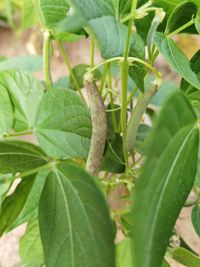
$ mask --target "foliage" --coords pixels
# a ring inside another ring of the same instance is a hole
[[[2,57],[0,63],[0,236],[27,222],[26,232],[20,241],[21,266],[76,267],[169,267],[168,259],[171,258],[188,267],[200,267],[200,257],[184,241],[181,235],[177,233],[175,224],[183,207],[192,207],[191,220],[198,237],[200,233],[200,144],[199,139],[200,123],[200,50],[189,60],[172,37],[176,34],[187,33],[200,34],[200,5],[198,0],[171,0],[138,1],[110,0],[38,0],[34,1],[20,0],[0,1],[0,18],[18,32],[34,26],[42,25],[43,39],[43,56],[28,56],[6,59]],[[84,38],[90,39],[90,65],[84,62],[72,67],[64,45],[67,42],[74,42]],[[57,82],[52,79],[51,59],[54,52],[52,48],[55,42],[69,71],[69,76],[60,78]],[[157,56],[162,55],[170,68],[182,79],[179,85],[164,79],[156,63]],[[44,82],[36,79],[34,73],[42,68],[44,72]],[[95,48],[99,49],[102,59],[100,63],[96,65]],[[18,139],[27,135],[35,142],[26,142]],[[192,191],[194,195],[192,201],[187,199]],[[122,240],[118,240],[118,232],[121,232]],[[114,193],[118,192],[117,199],[113,198]]]

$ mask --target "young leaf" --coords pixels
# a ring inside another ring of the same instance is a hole
[[[39,209],[39,221],[41,236],[45,257],[45,263],[47,267],[65,267],[67,263],[67,267],[114,267],[114,238],[112,225],[109,216],[108,208],[105,202],[103,195],[92,177],[79,167],[71,163],[58,165],[56,170],[49,173],[41,198]]]
[[[198,236],[200,237],[200,205],[195,205],[197,206],[193,207],[192,212],[192,220],[193,226]]]
[[[8,173],[12,173],[15,174],[19,172],[22,172],[30,170],[45,165],[48,161],[48,160],[44,153],[36,146],[32,144],[20,141],[0,141],[0,173],[4,174]]]
[[[66,17],[67,13],[69,9],[69,4],[67,0],[40,0],[40,7],[43,18],[46,26],[50,26],[52,24],[57,23]]]
[[[86,158],[89,150],[92,126],[91,125],[91,120],[89,111],[87,107],[83,101],[76,93],[71,90],[59,89],[52,89],[44,95],[37,114],[36,124],[35,131],[39,142],[43,150],[49,155],[56,158]]]
[[[14,106],[15,116],[16,121],[15,124],[15,129],[20,130],[31,129],[35,124],[35,119],[37,110],[43,96],[44,88],[41,82],[40,82],[33,76],[20,71],[14,70],[10,70],[0,73],[0,83],[8,92],[10,96]]]
[[[123,240],[123,241],[116,245],[116,267],[133,267],[132,261],[131,248],[131,241],[128,239]]]
[[[45,183],[48,172],[44,171],[36,175],[29,176],[23,179],[19,184],[13,193],[6,198],[5,199],[2,204],[0,216],[0,236],[6,231],[6,232],[10,231],[20,225],[30,220],[37,218],[38,205],[39,203],[41,193]]]
[[[197,76],[192,70],[189,61],[173,40],[160,33],[157,33],[155,38],[155,42],[160,52],[164,57],[166,61],[170,64],[175,71],[180,75],[188,82],[196,88],[200,90],[200,81]]]
[[[10,128],[12,128],[14,120],[14,114],[12,104],[9,95],[7,91],[4,87],[0,85],[0,135],[7,133]]]
[[[178,262],[187,267],[200,267],[200,257],[197,256],[193,254],[187,250],[183,248],[179,247],[175,249],[174,249],[172,257]]]
[[[28,223],[25,234],[22,237],[20,241],[20,255],[22,260],[24,264],[28,264],[28,266],[30,266],[35,265],[39,267],[44,265],[44,256],[43,249],[41,241],[39,227],[38,220],[35,220]]]
[[[148,149],[147,158],[142,171],[141,175],[138,179],[133,193],[132,226],[133,244],[134,266],[143,267],[159,267],[161,265],[170,236],[177,218],[192,188],[196,172],[199,137],[199,131],[197,127],[197,119],[192,107],[186,97],[182,94],[178,92],[171,96],[164,106],[152,135]]]

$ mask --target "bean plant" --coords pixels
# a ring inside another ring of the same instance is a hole
[[[169,267],[172,259],[188,267],[200,267],[200,258],[197,251],[188,244],[177,230],[175,224],[183,207],[191,209],[191,222],[196,233],[200,238],[200,147],[199,143],[200,123],[200,50],[189,60],[176,42],[174,36],[178,34],[200,34],[200,0],[67,0],[17,0],[1,2],[1,16],[18,34],[28,28],[40,25],[43,41],[43,62],[39,56],[16,57],[9,59],[1,58],[0,68],[0,235],[2,236],[20,225],[26,223],[26,230],[20,241],[19,248],[21,261],[18,266],[41,267]],[[90,58],[76,66],[71,66],[65,43],[78,41],[84,38],[90,39]],[[70,74],[55,81],[52,78],[53,69],[50,63],[56,46]],[[162,57],[171,68],[180,78],[179,84],[165,79],[165,74],[157,63],[158,56]],[[38,80],[34,74],[43,65],[44,77],[43,81]],[[96,57],[97,48],[102,60],[97,62]],[[28,136],[32,142],[22,141],[24,136]]]

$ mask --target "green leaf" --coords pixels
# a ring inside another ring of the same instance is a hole
[[[52,24],[57,23],[66,17],[67,13],[69,9],[69,5],[67,0],[40,0],[40,7],[43,17],[44,21],[46,26],[50,26]]]
[[[4,87],[0,85],[0,135],[8,133],[9,129],[11,129],[13,125],[14,119],[14,114],[12,104],[9,95],[7,91]]]
[[[20,255],[22,260],[24,264],[29,264],[28,266],[32,265],[36,266],[35,265],[39,267],[44,265],[44,256],[43,249],[41,241],[39,227],[38,220],[35,220],[28,223],[25,234],[22,237],[20,241]]]
[[[6,196],[9,190],[13,180],[14,179],[12,175],[10,174],[6,174],[4,175],[0,175],[0,208],[2,204],[2,203]],[[1,211],[1,207],[0,209]]]
[[[84,86],[84,76],[87,71],[87,69],[91,66],[84,64],[80,64],[76,66],[72,69],[72,70],[77,82],[79,86],[79,88],[83,88]],[[75,90],[77,89],[76,85],[75,85],[73,80],[71,76],[70,77],[69,88],[71,88]],[[98,70],[94,72],[94,77],[96,80],[100,80],[101,78],[101,74]]]
[[[40,82],[33,76],[29,74],[15,70],[10,70],[0,73],[0,85],[4,87],[8,92],[10,96],[12,102],[14,106],[15,118],[15,124],[14,126],[15,130],[19,131],[27,129],[31,129],[35,124],[35,119],[37,110],[43,96],[44,92],[44,88],[41,82]]]
[[[199,137],[199,131],[197,127],[197,119],[190,103],[184,95],[178,92],[171,96],[164,106],[157,123],[152,134],[147,153],[147,158],[140,176],[137,181],[133,194],[132,223],[133,246],[134,262],[135,266],[146,267],[160,267],[167,247],[170,236],[178,216],[192,188],[196,172]]]
[[[23,71],[33,72],[37,71],[42,70],[43,65],[42,58],[41,56],[19,56],[11,58],[10,58],[0,62],[0,71],[15,69]]]
[[[107,0],[109,1],[104,0],[100,1],[85,0],[81,1],[77,0],[72,0],[71,2],[76,12],[83,16],[87,21],[87,25],[84,26],[87,32],[93,36],[97,42],[99,46],[101,51],[102,57],[106,59],[122,55],[124,50],[125,42],[127,35],[127,26],[119,23],[115,15],[116,10],[112,0]]]
[[[114,57],[121,56],[123,53],[125,42],[127,35],[127,27],[124,25],[119,23],[117,20],[114,16],[104,16],[102,17],[89,20],[88,24],[91,31],[95,36],[97,42],[101,51],[102,57],[106,59],[108,59]]]
[[[164,57],[166,61],[170,64],[172,68],[188,82],[198,89],[200,90],[200,81],[195,73],[191,69],[189,61],[183,52],[181,51],[173,40],[160,33],[157,33],[155,38],[155,42],[160,52]]]
[[[194,208],[193,206],[192,213],[192,223],[195,230],[198,236],[200,237],[200,205],[197,204]]]
[[[35,8],[34,0],[22,0],[21,3],[21,9],[20,26],[20,30],[23,31],[28,28],[35,25],[36,24],[38,20]]]
[[[69,88],[69,77],[64,76],[64,77],[59,78],[54,84],[53,87],[56,88]]]
[[[47,267],[65,267],[67,262],[67,267],[114,267],[114,238],[112,224],[110,220],[108,208],[104,198],[94,179],[81,168],[72,163],[58,165],[56,169],[49,174],[42,194],[39,209],[39,221],[41,236],[45,257],[45,263]]]
[[[36,123],[36,127],[35,131],[39,142],[43,150],[49,155],[56,158],[86,158],[89,150],[92,126],[91,125],[91,120],[89,111],[87,107],[83,101],[75,92],[71,90],[59,89],[53,89],[48,92],[44,96],[38,111]]]
[[[114,173],[122,173],[125,171],[125,167],[123,149],[123,144],[122,137],[118,134],[116,134],[115,139],[110,141],[107,141],[107,144],[106,144],[104,156],[102,160],[101,170],[102,170]]]
[[[197,256],[193,254],[187,250],[183,248],[179,247],[175,249],[174,249],[172,257],[178,262],[182,264],[187,267],[200,267],[200,257]]]
[[[164,259],[162,266],[163,267],[170,267],[170,264],[165,260]]]
[[[183,1],[183,3],[182,3],[175,8],[172,12],[168,20],[166,28],[166,33],[168,34],[174,31],[182,26],[193,19],[195,16],[198,10],[198,8],[196,4],[189,1]]]
[[[16,227],[28,221],[37,217],[37,210],[42,189],[43,189],[46,177],[48,173],[46,172],[42,172],[37,175],[32,175],[25,178],[20,182],[14,192],[5,199],[2,204],[0,216],[0,237],[6,230],[6,232],[10,231]]]
[[[129,239],[128,239],[123,240],[123,241],[116,245],[116,267],[133,267],[132,261],[131,248],[131,243]]]
[[[120,16],[125,16],[123,15],[129,14],[130,10],[131,10],[131,6],[132,2],[131,0],[119,0],[119,12]]]
[[[0,141],[0,173],[3,174],[11,173],[15,174],[19,172],[23,172],[31,170],[42,166],[46,164],[47,164],[48,160],[47,156],[36,146],[29,143],[24,142],[20,141]]]
[[[148,142],[151,131],[151,127],[145,124],[141,124],[139,127],[136,137],[135,144],[135,149],[141,154],[145,154],[145,149],[147,145],[147,141]]]
[[[129,74],[130,76],[136,84],[140,91],[144,92],[144,85],[145,69],[144,65],[134,63],[134,66],[131,66],[129,70]],[[133,43],[132,43],[129,54],[132,57],[136,57],[140,59],[145,60],[145,44],[139,34],[135,33],[133,33],[132,36]]]

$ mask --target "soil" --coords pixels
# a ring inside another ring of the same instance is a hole
[[[0,32],[0,39],[4,41],[0,41],[0,56],[10,57],[15,56],[41,53],[41,35],[36,33],[35,31],[29,32],[20,37],[18,37],[9,30],[5,29]],[[19,254],[18,245],[20,238],[23,234],[25,229],[25,225],[23,225],[9,233],[3,236],[0,240],[0,267],[11,267],[20,261]],[[187,208],[188,209],[183,209],[177,222],[177,230],[198,254],[200,255],[200,239],[195,233],[192,226],[190,217],[191,209]],[[66,47],[72,66],[77,64],[84,63],[88,64],[89,52],[89,40],[83,40],[73,44],[68,44]],[[62,59],[59,54],[55,47],[55,55],[52,61],[53,77],[54,81],[68,73],[65,66],[62,61]],[[185,52],[190,47],[189,52],[190,54],[192,49],[194,53],[198,49],[199,45],[198,39],[197,41],[195,36],[187,42],[187,37],[184,41],[184,46]],[[157,63],[160,67],[161,71],[165,71],[166,74],[169,79],[177,81],[177,76],[168,69],[161,58]],[[172,267],[180,267],[183,266],[172,261],[171,264]],[[100,57],[97,51],[96,56],[96,62],[100,62]],[[42,79],[42,72],[38,72],[37,77]]]

